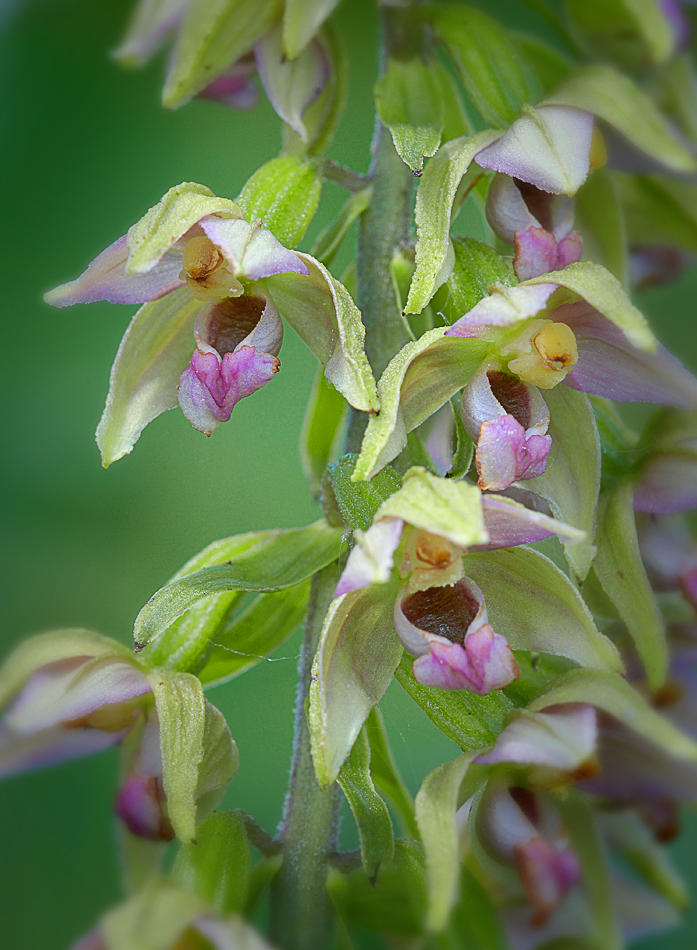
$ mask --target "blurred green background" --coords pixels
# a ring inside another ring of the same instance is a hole
[[[40,293],[73,276],[144,213],[172,184],[192,179],[232,198],[259,164],[278,152],[280,124],[264,98],[253,112],[231,112],[211,102],[196,102],[173,114],[159,108],[163,56],[139,72],[123,72],[107,55],[121,37],[133,0],[0,0],[0,74],[4,305],[5,356],[0,377],[4,425],[0,493],[3,545],[1,654],[27,634],[64,626],[87,626],[128,642],[138,608],[189,556],[215,538],[252,529],[301,525],[318,516],[303,482],[296,441],[314,372],[314,359],[289,330],[282,352],[282,371],[270,386],[236,408],[232,420],[207,441],[176,412],[167,413],[146,430],[132,455],[103,471],[93,437],[107,391],[109,368],[133,309],[101,303],[58,312],[43,305]],[[114,857],[112,812],[118,754],[114,752],[8,781],[0,786],[0,947],[15,950],[63,950],[120,897],[119,873]],[[290,758],[291,722],[298,635],[266,662],[210,696],[225,713],[240,748],[242,765],[226,803],[248,809],[271,831],[280,817]],[[375,15],[372,0],[346,0],[338,15],[352,58],[351,102],[330,154],[359,170],[366,170],[372,126],[371,86],[375,76]],[[382,706],[406,780],[415,791],[425,772],[457,751],[393,685]],[[693,272],[667,291],[645,294],[640,301],[664,341],[694,366],[697,362],[693,317],[697,277]],[[642,942],[643,948],[693,948],[697,934],[696,914],[677,932]],[[679,866],[697,884],[697,823],[674,849]],[[339,207],[342,194],[327,184],[319,216],[303,247]],[[521,3],[492,0],[488,8],[526,25]],[[353,847],[351,821],[344,821],[346,843]]]

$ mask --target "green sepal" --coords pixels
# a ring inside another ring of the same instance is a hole
[[[466,555],[464,562],[465,571],[483,590],[491,624],[498,634],[505,635],[514,650],[524,650],[564,656],[585,667],[606,671],[623,672],[624,668],[619,652],[613,643],[597,629],[591,614],[577,590],[567,577],[549,558],[530,548],[519,546],[490,552]]]
[[[381,699],[391,680],[402,653],[402,647],[394,629],[393,613],[397,592],[394,582],[352,592],[333,601],[326,615],[320,642],[313,666],[308,718],[314,767],[320,787],[326,788],[335,780],[370,711]]]
[[[607,65],[587,65],[580,68],[555,91],[542,105],[564,105],[590,112],[616,130],[634,146],[671,171],[692,173],[697,171],[697,160],[673,132],[670,126],[649,97],[630,79]]]
[[[380,414],[371,417],[363,439],[361,450],[354,474],[356,480],[370,479],[401,452],[407,443],[407,435],[444,404],[460,389],[466,385],[489,353],[492,344],[460,337],[445,337],[445,327],[436,327],[423,335],[419,340],[407,344],[388,364],[378,384],[378,395],[381,406]]]
[[[121,872],[120,876],[124,892],[129,896],[140,892],[148,883],[160,874],[168,846],[167,841],[152,841],[133,834],[122,820],[116,823],[115,834],[119,864]],[[140,739],[140,729],[134,728],[125,738],[122,743],[122,750],[131,737]]]
[[[197,673],[205,687],[218,685],[249,670],[286,640],[302,622],[308,602],[310,579],[284,590],[259,594],[252,604],[216,633],[203,667]]]
[[[437,35],[451,55],[471,101],[488,124],[500,127],[510,124],[516,118],[521,106],[526,103],[535,102],[539,97],[534,78],[513,39],[499,23],[474,8],[459,4],[442,4],[428,8],[428,14]]]
[[[297,254],[309,269],[309,275],[290,273],[279,274],[266,279],[265,284],[281,314],[325,367],[325,374],[329,380],[351,405],[366,412],[376,412],[379,406],[375,381],[364,351],[365,330],[360,313],[347,289],[329,273],[325,267],[307,254]]]
[[[660,100],[662,111],[677,121],[678,125],[693,143],[697,140],[697,78],[693,56],[686,51],[677,55],[667,63],[656,77],[657,88],[656,93]]]
[[[614,605],[625,623],[646,671],[649,684],[655,690],[664,683],[667,674],[669,658],[663,621],[640,555],[633,506],[633,490],[629,482],[601,495],[598,513],[597,553],[594,563],[595,573],[603,589]]]
[[[236,200],[249,221],[260,217],[265,227],[269,229],[280,242],[290,248],[295,247],[305,234],[318,207],[322,188],[322,180],[315,165],[301,160],[293,156],[284,156],[268,161],[257,170],[246,183]]]
[[[595,555],[594,538],[601,469],[601,451],[595,417],[587,396],[566,386],[559,386],[544,392],[544,398],[550,412],[550,423],[548,433],[553,438],[545,472],[528,483],[531,490],[546,499],[555,517],[586,532],[585,539],[572,544],[561,538],[567,560],[577,578],[583,581],[587,575]]]
[[[493,691],[481,697],[467,690],[443,690],[421,685],[413,678],[412,668],[413,658],[404,653],[395,672],[395,678],[416,703],[421,707],[432,722],[449,738],[466,751],[493,745],[514,705],[501,691]]]
[[[427,925],[429,930],[439,932],[445,929],[452,909],[456,901],[459,885],[460,860],[459,851],[459,837],[456,825],[456,812],[460,804],[459,797],[460,788],[470,764],[478,752],[474,750],[465,753],[454,760],[438,767],[426,776],[416,797],[416,818],[425,850],[428,891],[428,906]]]
[[[638,446],[636,434],[626,426],[615,406],[610,400],[592,395],[588,399],[595,416],[600,441],[602,474],[604,479],[622,477],[634,472],[642,458],[642,448]]]
[[[136,619],[134,634],[136,649],[141,649],[161,634],[185,611],[205,597],[234,590],[270,591],[294,586],[335,560],[342,551],[341,529],[330,527],[323,519],[303,528],[252,532],[215,542],[198,555],[196,561],[213,565],[187,573],[163,587],[149,600]]]
[[[370,204],[372,190],[370,186],[353,194],[346,202],[333,222],[324,229],[317,237],[311,251],[312,256],[318,260],[326,267],[331,266],[351,226],[362,213],[367,210]]]
[[[569,835],[571,848],[578,858],[581,868],[583,885],[589,905],[591,921],[591,932],[594,939],[594,946],[601,947],[605,950],[621,950],[625,946],[612,897],[613,892],[609,862],[590,805],[572,789],[567,796],[560,796],[556,802]]]
[[[606,169],[596,169],[589,177],[577,194],[575,206],[575,222],[583,237],[583,251],[585,259],[594,261],[604,266],[626,287],[629,281],[629,267],[626,222],[615,179]]]
[[[512,286],[518,283],[509,260],[503,258],[491,247],[470,237],[453,237],[452,242],[455,258],[453,268],[446,282],[437,292],[433,303],[436,309],[443,313],[447,321],[451,324],[468,312],[481,300],[489,295],[493,284]]]
[[[246,905],[251,869],[251,852],[244,821],[238,812],[223,811],[212,814],[196,828],[196,841],[183,845],[177,856],[171,872],[172,881],[183,889],[199,896],[220,915],[236,912],[242,913]]]
[[[283,42],[286,56],[290,59],[294,59],[305,47],[317,32],[337,4],[339,0],[285,0],[283,19]]]
[[[448,936],[457,940],[454,946],[459,950],[509,950],[509,945],[499,909],[493,898],[474,874],[469,865],[471,860],[462,867],[458,902],[452,913]],[[573,950],[572,946],[557,949],[560,950]]]
[[[393,493],[402,487],[402,477],[388,465],[370,481],[354,481],[353,478],[358,456],[351,453],[344,456],[330,466],[329,475],[333,492],[344,522],[352,530],[360,529],[366,532],[373,522],[380,507]]]
[[[628,237],[632,244],[657,244],[697,253],[697,185],[660,175],[639,175],[615,173],[614,179],[626,217]]]
[[[377,511],[376,518],[398,518],[415,527],[429,531],[446,538],[463,548],[485,543],[489,537],[484,521],[481,491],[467,482],[441,478],[420,467],[412,467],[405,474],[402,487],[386,499]]]
[[[317,38],[323,47],[329,62],[329,73],[321,93],[317,98],[304,112],[303,119],[307,135],[305,141],[288,125],[283,125],[283,142],[282,155],[319,156],[325,153],[333,141],[347,101],[349,73],[349,62],[342,36],[330,23],[326,23]]]
[[[374,887],[363,870],[345,876],[336,870],[330,870],[327,881],[329,893],[339,916],[349,926],[383,934],[387,933],[399,936],[416,936],[424,933],[423,920],[426,909],[426,887],[423,850],[420,842],[410,840],[396,839],[393,861],[383,866]]]
[[[202,90],[252,48],[280,17],[283,9],[283,0],[192,0],[187,5],[178,33],[163,93],[163,104],[170,108],[178,107]]]
[[[144,217],[129,229],[128,237],[129,256],[125,273],[136,274],[149,272],[173,244],[203,217],[214,214],[226,218],[239,218],[243,216],[241,208],[231,200],[217,197],[206,186],[191,182],[185,182],[171,188],[156,205],[149,210]]]
[[[397,813],[406,836],[412,838],[418,838],[418,830],[415,820],[413,799],[405,785],[394,760],[383,718],[379,706],[375,706],[371,711],[364,726],[364,730],[370,744],[370,765],[371,775],[376,788],[388,801]]]
[[[179,889],[163,879],[157,879],[149,884],[137,895],[107,913],[100,924],[108,950],[170,950],[177,939],[198,916],[210,912],[206,902],[198,895]]]
[[[566,303],[580,299],[584,300],[614,324],[634,346],[641,350],[652,351],[656,346],[656,340],[644,316],[631,302],[619,281],[604,266],[586,261],[571,264],[560,270],[525,281],[520,286],[544,283],[556,283],[560,289],[553,294],[548,303],[548,308],[554,308]]]
[[[433,59],[428,67],[439,86],[439,94],[443,112],[443,129],[441,141],[444,143],[453,139],[469,135],[474,131],[462,98],[459,84],[454,75],[440,61]]]
[[[189,842],[195,839],[197,822],[220,801],[230,780],[234,777],[239,763],[237,749],[221,713],[205,699],[200,681],[194,675],[160,670],[152,673],[149,678],[155,702],[160,731],[160,748],[163,772],[163,786],[167,803],[168,816],[175,832],[182,841]]]
[[[455,442],[453,456],[450,469],[446,477],[454,479],[461,479],[470,471],[475,453],[475,444],[465,428],[456,400],[451,400],[451,405],[454,422]]]
[[[533,72],[542,90],[546,93],[551,91],[559,85],[568,76],[572,69],[570,61],[545,42],[533,35],[515,35],[514,40],[520,51],[523,58],[528,66]]]
[[[319,496],[323,477],[327,467],[337,456],[342,433],[345,425],[348,407],[342,395],[326,380],[322,368],[318,367],[306,411],[300,438],[300,454],[303,470],[311,491],[315,498]]]
[[[551,706],[573,703],[585,703],[595,706],[621,722],[631,730],[660,747],[663,751],[692,762],[697,762],[697,742],[683,733],[667,719],[650,706],[640,694],[621,675],[586,669],[574,669],[563,674],[546,685],[531,702],[528,708],[535,713]]]
[[[79,656],[94,657],[116,654],[119,659],[128,659],[137,664],[130,649],[121,643],[94,631],[81,628],[68,628],[35,635],[17,645],[5,660],[0,670],[0,708],[4,707],[21,689],[36,670],[43,666],[62,660]]]
[[[378,870],[383,864],[392,860],[394,853],[394,840],[391,820],[386,805],[375,789],[371,775],[371,747],[364,727],[359,734],[338,776],[338,781],[348,801],[358,829],[363,870],[373,884],[377,878]]]
[[[440,145],[444,124],[444,111],[441,99],[441,88],[439,80],[432,68],[419,55],[406,59],[389,57],[384,75],[374,86],[374,90],[377,112],[383,124],[389,128],[398,154],[416,175],[421,175],[425,158],[434,155]]]
[[[163,412],[178,406],[177,387],[179,378],[189,362],[195,345],[193,326],[196,315],[201,308],[201,302],[195,299],[187,288],[181,288],[142,306],[134,316],[121,342],[111,372],[109,390],[105,407],[96,432],[96,437],[104,467],[130,453],[145,427]]]
[[[416,255],[416,267],[405,311],[407,313],[418,313],[424,308],[447,275],[447,271],[443,273],[450,246],[449,236],[454,199],[461,181],[476,154],[501,135],[496,130],[487,130],[452,140],[441,147],[427,166],[420,180],[416,198],[415,217],[417,232]]]
[[[580,36],[584,46],[594,58],[611,58],[624,68],[633,69],[662,64],[673,55],[675,44],[674,33],[659,0],[566,0],[566,11],[576,34]]]

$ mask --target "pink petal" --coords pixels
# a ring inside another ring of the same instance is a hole
[[[97,753],[121,741],[127,730],[116,732],[109,732],[94,728],[66,728],[60,725],[45,729],[35,733],[24,734],[15,732],[5,724],[0,724],[0,778],[24,771],[46,767]]]
[[[236,403],[241,399],[252,394],[269,382],[281,366],[278,358],[266,353],[257,353],[255,347],[243,345],[232,353],[226,353],[222,359],[214,352],[203,353],[198,348],[192,356],[190,365],[181,376],[178,389],[179,402],[184,414],[194,427],[209,436],[220,422],[228,421]]]
[[[535,837],[526,842],[515,846],[514,850],[522,883],[536,910],[532,923],[542,926],[557,907],[564,895],[580,878],[580,867],[577,857],[573,852],[559,848],[540,837]]]
[[[697,379],[673,356],[659,344],[653,353],[640,350],[632,345],[619,328],[588,304],[582,301],[563,305],[554,311],[554,319],[565,323],[574,331],[578,346],[578,362],[563,382],[576,389],[619,401],[653,402],[685,409],[697,409]]]
[[[257,280],[279,273],[292,272],[308,275],[308,268],[296,254],[282,245],[269,230],[262,227],[257,223],[250,223],[241,219],[226,219],[213,215],[202,218],[199,224],[212,242],[217,245],[230,264],[235,274]]]
[[[519,478],[533,478],[545,472],[547,456],[551,447],[551,438],[547,436],[532,435],[527,437],[524,429],[511,415],[505,414],[482,424],[476,452],[476,462],[479,475],[478,487],[484,490],[500,491],[506,489]]]
[[[174,837],[174,832],[168,819],[164,814],[162,805],[164,797],[159,780],[151,776],[133,775],[128,777],[118,792],[115,807],[116,813],[135,836],[154,841],[171,841]]]
[[[597,734],[596,711],[592,706],[580,704],[568,704],[543,713],[518,715],[501,731],[491,752],[478,757],[476,761],[485,764],[513,762],[523,765],[545,765],[562,771],[571,772],[583,765],[595,752]]]
[[[634,489],[634,510],[654,514],[677,514],[697,507],[697,453],[684,453],[659,453],[650,457],[640,470]]]
[[[550,296],[556,291],[558,285],[550,283],[543,283],[534,285],[521,285],[496,291],[480,301],[445,332],[445,336],[458,336],[467,337],[474,336],[482,326],[510,326],[535,315],[544,309]]]
[[[501,137],[475,156],[477,164],[531,184],[543,191],[558,194],[574,194],[585,180],[589,170],[590,151],[594,117],[588,112],[565,106],[542,106],[533,112],[524,112]]]
[[[514,268],[519,280],[527,280],[559,269],[569,264],[580,260],[582,252],[582,240],[577,230],[558,243],[553,234],[541,228],[531,227],[515,233],[515,245]]]
[[[573,231],[557,243],[558,256],[558,261],[555,269],[560,269],[577,262],[581,260],[583,248],[583,244],[581,235],[579,231]]]
[[[506,499],[485,494],[482,499],[484,522],[490,537],[488,544],[471,547],[470,551],[488,551],[542,540],[559,534],[564,535],[564,524],[540,512],[512,503]]]
[[[489,624],[484,624],[475,631],[467,634],[464,648],[456,643],[446,643],[433,639],[429,644],[429,652],[417,658],[413,664],[414,678],[425,685],[443,689],[467,689],[479,695],[484,695],[494,689],[499,689],[513,682],[520,674],[506,638],[495,633]]]
[[[79,278],[56,288],[44,295],[45,301],[54,306],[63,307],[79,303],[88,303],[104,300],[115,303],[129,304],[142,303],[157,299],[185,285],[178,277],[182,267],[182,250],[171,249],[162,258],[154,269],[144,274],[127,274],[124,269],[128,256],[127,235],[124,235],[100,254]]]
[[[377,583],[385,583],[389,580],[393,564],[394,554],[400,544],[404,523],[401,519],[390,517],[378,519],[365,533],[360,533],[356,544],[350,554],[334,594],[335,598],[351,591],[364,588]]]
[[[251,78],[256,72],[256,64],[251,54],[240,59],[226,72],[215,79],[198,94],[198,98],[209,98],[229,107],[247,110],[252,108],[257,104],[259,96],[258,87]]]

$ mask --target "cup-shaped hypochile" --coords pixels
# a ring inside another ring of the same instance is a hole
[[[257,352],[278,356],[283,340],[283,323],[277,308],[270,298],[260,293],[254,293],[236,297],[231,297],[208,304],[199,313],[194,324],[194,333],[198,349],[204,352],[216,352],[222,359],[226,354],[234,352],[244,345],[254,347]]]
[[[155,841],[171,841],[174,837],[174,832],[164,807],[163,770],[160,746],[160,730],[156,709],[150,708],[142,726],[138,746],[129,763],[125,779],[118,792],[115,804],[116,813],[135,836]]]
[[[420,657],[429,652],[430,645],[435,642],[448,645],[454,643],[463,646],[468,633],[473,633],[489,622],[482,592],[470,578],[463,577],[454,584],[430,587],[424,590],[410,592],[408,584],[404,586],[395,604],[394,619],[397,632],[406,650],[414,657]]]
[[[564,195],[557,195],[542,191],[531,184],[515,179],[503,174],[497,174],[488,191],[485,208],[487,219],[494,232],[506,243],[514,245],[516,232],[525,230],[531,227],[543,229],[552,234],[557,241],[561,241],[571,233],[574,223],[574,199]]]

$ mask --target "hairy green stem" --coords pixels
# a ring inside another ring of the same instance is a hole
[[[299,680],[296,700],[294,748],[290,788],[285,806],[281,835],[283,847],[283,863],[272,884],[270,937],[273,943],[283,950],[327,950],[333,920],[333,912],[326,886],[326,878],[330,860],[335,851],[338,822],[339,791],[336,783],[326,791],[321,789],[316,780],[310,749],[310,740],[305,708],[310,685],[312,661],[319,642],[323,621],[338,581],[337,567],[334,563],[313,576],[310,602],[306,618],[304,638],[299,663]]]

